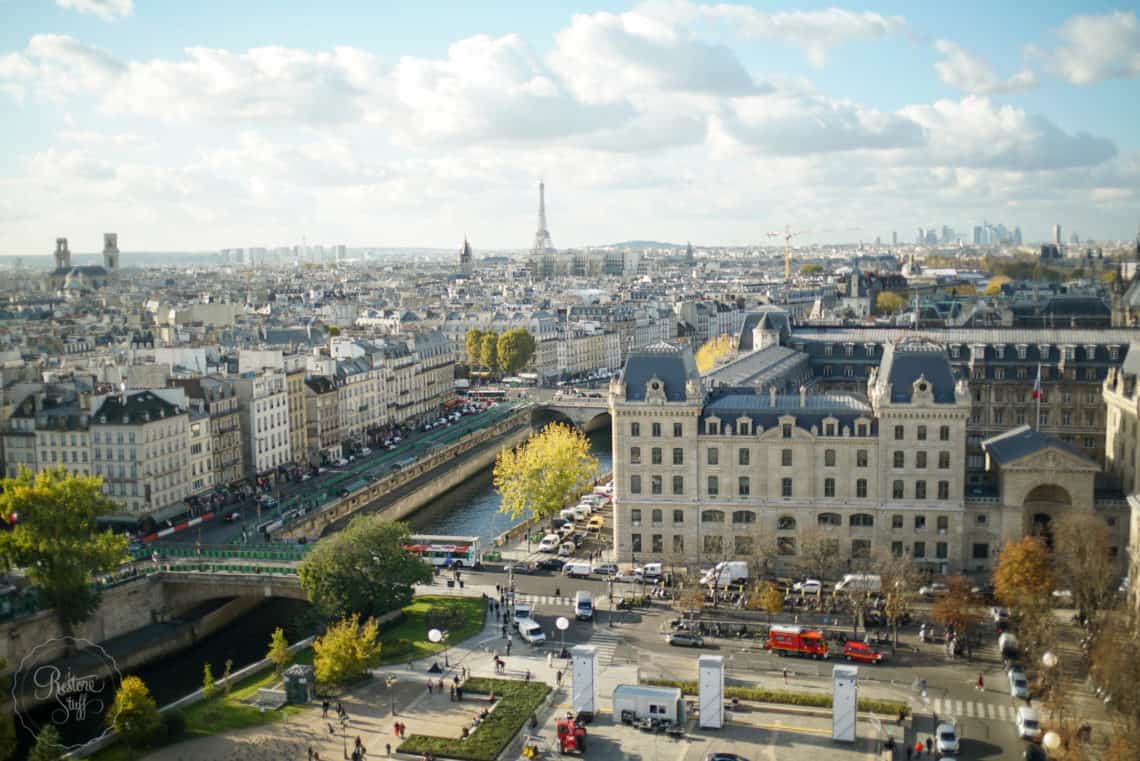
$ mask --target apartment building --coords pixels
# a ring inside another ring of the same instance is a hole
[[[307,449],[306,433],[307,429],[305,399],[306,357],[294,355],[284,358],[290,427],[290,447],[291,459],[297,463],[304,462]]]
[[[246,476],[254,479],[275,477],[277,469],[292,461],[288,393],[284,370],[268,369],[245,373],[233,381],[239,401],[239,417],[245,453]]]
[[[340,420],[340,409],[336,379],[328,376],[311,376],[305,382],[306,425],[306,462],[311,465],[334,462],[343,456],[342,444],[344,440]]]
[[[209,413],[202,402],[191,398],[188,405],[188,445],[190,469],[189,477],[191,494],[199,494],[214,488],[217,484],[217,474],[214,468],[213,445]]]
[[[176,378],[171,380],[171,386],[181,388],[187,395],[192,406],[197,401],[207,412],[210,437],[211,469],[214,486],[226,486],[237,483],[246,477],[245,452],[248,448],[243,445],[240,402],[234,380],[215,376],[205,376],[186,379]]]

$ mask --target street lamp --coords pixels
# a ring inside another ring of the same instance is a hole
[[[348,718],[346,714],[341,714],[340,721],[342,732],[342,744],[343,756],[345,760],[349,759],[349,756],[347,752],[347,730]]]
[[[569,620],[565,617],[558,617],[555,622],[555,626],[560,631],[561,647],[560,658],[564,658],[566,653],[565,644],[565,632],[569,625]]]
[[[385,684],[390,694],[391,706],[391,715],[396,717],[396,709],[394,699],[394,687],[397,682],[397,677],[393,675],[389,675],[385,680]]]
[[[1050,730],[1044,734],[1042,741],[1043,746],[1048,750],[1053,751],[1057,750],[1062,745],[1062,738],[1056,731]]]

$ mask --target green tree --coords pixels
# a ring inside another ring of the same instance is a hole
[[[288,644],[282,627],[277,627],[272,634],[269,649],[266,656],[274,665],[275,673],[280,676],[290,660],[290,654],[288,648]]]
[[[469,328],[465,336],[466,353],[468,360],[468,364],[473,366],[481,363],[482,340],[483,332],[477,328]]]
[[[1044,542],[1038,537],[1028,536],[1018,541],[1006,543],[999,555],[993,574],[994,592],[1002,604],[1016,612],[1034,608],[1048,608],[1054,584],[1054,571],[1049,552]]]
[[[361,677],[380,655],[381,647],[378,637],[378,623],[371,617],[362,624],[358,615],[354,614],[330,625],[324,634],[313,642],[314,657],[313,661],[316,678],[319,683],[331,685],[343,685]]]
[[[480,362],[490,370],[494,371],[498,365],[498,335],[492,331],[488,331],[482,335],[480,353]]]
[[[801,275],[810,276],[821,274],[824,270],[823,266],[817,263],[806,263],[800,267],[799,272]]]
[[[513,375],[526,366],[534,354],[536,345],[533,336],[526,330],[522,328],[512,328],[500,335],[497,342],[497,356],[499,369],[508,374]]]
[[[908,305],[906,298],[898,294],[891,291],[883,291],[878,294],[875,304],[875,308],[878,313],[885,314],[894,314],[899,312]]]
[[[100,596],[92,581],[94,576],[112,571],[127,559],[127,538],[97,528],[97,518],[119,511],[118,505],[101,493],[102,479],[97,477],[75,476],[60,468],[43,470],[35,474],[23,468],[15,478],[0,479],[0,515],[17,517],[10,530],[0,532],[0,562],[25,569],[29,581],[39,589],[41,599],[54,610],[64,632],[70,634],[77,624],[87,619],[98,607]]]
[[[554,423],[547,426],[516,448],[502,450],[497,457],[493,472],[493,483],[502,498],[500,511],[517,518],[528,512],[540,519],[556,514],[569,502],[585,492],[597,476],[599,462],[589,451],[589,442],[581,432],[566,425]]]
[[[121,736],[129,749],[144,748],[156,739],[162,726],[161,716],[154,700],[144,682],[136,676],[130,675],[123,678],[107,717],[108,725]]]
[[[203,695],[206,701],[210,701],[216,696],[217,692],[216,681],[213,674],[211,665],[208,661],[204,663],[203,674],[203,680],[202,689]]]
[[[51,724],[46,724],[37,735],[34,744],[27,757],[27,761],[58,761],[63,758],[64,750],[62,746],[60,734]]]
[[[0,761],[8,761],[15,753],[18,747],[18,743],[14,719],[12,714],[5,711],[0,713]]]
[[[340,335],[341,331],[339,327],[334,325],[326,326],[327,335],[331,337],[336,337]]]
[[[432,575],[430,566],[417,556],[406,551],[410,534],[405,524],[387,521],[376,515],[364,515],[354,518],[344,530],[320,540],[299,567],[300,581],[310,600],[321,612],[332,618],[341,618],[355,613],[366,616],[379,615],[406,605],[414,595],[413,584],[430,582]]]
[[[228,699],[230,695],[232,686],[232,673],[233,661],[231,657],[226,659],[222,678],[223,684],[224,696]]]
[[[1005,275],[999,275],[992,278],[983,292],[983,294],[989,296],[998,295],[1001,291],[1002,286],[1011,282],[1009,277]]]

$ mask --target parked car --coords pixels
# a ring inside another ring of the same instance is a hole
[[[803,581],[794,583],[792,589],[796,592],[803,594],[819,594],[822,590],[822,582],[815,579],[807,579]]]
[[[540,542],[537,548],[537,552],[556,552],[561,541],[561,536],[557,534],[547,534]]]
[[[960,745],[959,738],[954,725],[945,723],[938,726],[936,732],[936,749],[939,754],[950,755],[957,755],[959,751]]]
[[[241,512],[235,511],[224,516],[223,521],[229,523],[237,522],[241,520]]]
[[[620,582],[637,582],[644,581],[640,571],[636,570],[624,571],[618,570],[613,576],[613,580]]]
[[[930,584],[923,586],[919,589],[919,594],[924,597],[929,598],[945,594],[949,591],[947,584],[940,582],[934,582]]]
[[[550,557],[538,561],[536,565],[538,569],[557,572],[561,571],[565,564],[565,561],[560,558],[554,557]]]
[[[704,761],[748,761],[748,759],[733,753],[714,752],[706,754]]]
[[[617,565],[613,563],[602,563],[594,566],[593,569],[593,573],[600,576],[614,576],[620,571]]]
[[[372,454],[372,449],[368,447],[364,447],[359,451],[359,455],[364,456],[368,456]]]
[[[700,648],[704,646],[703,638],[700,635],[686,632],[675,632],[667,635],[666,640],[669,645],[683,647],[689,647]]]
[[[865,643],[856,641],[847,641],[844,646],[843,656],[847,661],[876,664],[881,663],[884,657],[882,653],[878,650]]]
[[[594,532],[599,532],[604,529],[605,521],[603,517],[599,515],[591,516],[587,524],[587,531]]]
[[[1015,724],[1019,738],[1035,742],[1040,742],[1042,735],[1042,729],[1039,716],[1035,708],[1028,706],[1019,706],[1015,720]]]
[[[535,565],[528,562],[520,562],[512,564],[511,568],[512,572],[516,574],[531,574],[535,569]]]
[[[1012,698],[1027,699],[1029,696],[1029,689],[1028,682],[1023,673],[1018,673],[1012,670],[1008,673],[1009,690]]]
[[[561,557],[571,557],[577,548],[573,541],[565,541],[558,547],[557,554]]]

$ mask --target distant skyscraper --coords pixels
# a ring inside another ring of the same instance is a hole
[[[951,227],[943,225],[941,229],[941,244],[949,244],[953,241],[954,233]]]
[[[694,251],[691,242],[687,242],[686,249],[686,263],[691,266],[695,264],[695,258]]]
[[[1020,227],[1016,226],[1013,233],[1013,242],[1015,246],[1020,246],[1022,243],[1022,233]]]
[[[897,231],[892,231],[892,247],[898,247],[898,235]]]
[[[538,225],[532,250],[535,254],[550,251],[554,248],[550,234],[547,228],[544,195],[544,182],[540,180],[539,190],[540,196],[539,200]]]
[[[984,228],[979,225],[975,225],[973,229],[973,244],[976,246],[984,245]]]
[[[1076,232],[1072,232],[1070,236],[1070,244],[1075,245],[1080,245],[1080,235]]]
[[[472,250],[466,237],[465,237],[463,245],[460,250],[459,261],[459,268],[461,273],[465,275],[470,275],[473,271],[473,255]]]
[[[1062,228],[1060,224],[1054,224],[1052,229],[1053,233],[1052,237],[1052,241],[1055,246],[1060,247],[1062,244]]]
[[[916,242],[919,245],[924,245],[926,241],[926,230],[922,227],[918,227],[917,231]]]

